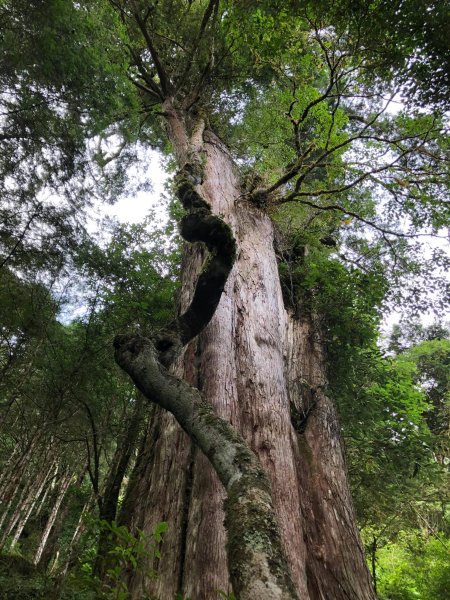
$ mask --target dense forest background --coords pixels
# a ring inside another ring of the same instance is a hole
[[[0,512],[0,599],[94,598],[123,599],[129,597],[122,572],[145,570],[159,561],[161,541],[172,523],[160,522],[151,536],[122,525],[128,490],[148,435],[147,424],[154,409],[114,362],[113,339],[131,329],[149,337],[164,328],[177,314],[184,243],[175,225],[183,212],[173,184],[176,167],[171,146],[164,138],[159,105],[138,75],[139,55],[114,9],[128,3],[0,0]],[[375,589],[381,600],[446,600],[450,584],[449,436],[450,432],[450,331],[448,325],[448,164],[448,80],[445,33],[448,3],[401,2],[396,29],[383,39],[391,3],[375,2],[378,21],[365,12],[358,22],[366,42],[364,63],[355,33],[345,36],[341,17],[352,3],[317,3],[295,28],[306,47],[296,65],[281,73],[280,63],[292,63],[293,44],[276,55],[293,22],[290,10],[271,12],[270,3],[234,2],[222,20],[232,38],[241,19],[256,47],[239,55],[236,79],[251,66],[255,75],[211,100],[217,103],[214,128],[232,150],[249,194],[261,189],[299,195],[300,203],[278,202],[264,206],[275,223],[279,275],[286,307],[314,314],[324,334],[330,394],[337,403],[353,499]],[[139,224],[121,224],[109,217],[93,225],[96,208],[150,189],[152,174],[147,172],[149,148],[161,151],[169,178],[161,204],[167,217],[161,219],[152,212]],[[382,319],[394,309],[402,314],[398,324],[381,336]],[[198,4],[202,14],[218,2],[178,2],[185,11]],[[295,414],[300,432],[309,414]],[[127,48],[136,63],[129,68]],[[211,78],[225,76],[211,68]],[[413,59],[420,50],[427,60]]]

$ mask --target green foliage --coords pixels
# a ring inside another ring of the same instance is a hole
[[[55,599],[53,582],[43,573],[36,569],[36,567],[21,557],[8,555],[0,555],[0,600],[51,600]]]
[[[218,591],[220,597],[224,599],[225,600],[236,600],[236,596],[231,592],[232,593],[227,593],[221,590]]]
[[[47,276],[50,270],[53,277],[67,266],[83,236],[82,226],[86,217],[85,210],[97,193],[105,200],[116,198],[126,183],[128,192],[137,188],[127,174],[129,165],[137,161],[136,137],[138,108],[135,91],[126,75],[126,60],[117,39],[110,36],[111,30],[120,31],[120,22],[104,3],[84,3],[75,3],[64,0],[39,1],[5,0],[0,5],[1,34],[0,39],[0,105],[2,116],[0,131],[1,148],[0,153],[0,264]],[[123,151],[115,153],[117,147]]]
[[[448,359],[449,339],[434,339],[417,342],[420,337],[449,335],[440,325],[424,328],[413,323],[404,334],[416,342],[397,356],[384,357],[378,350],[360,356],[354,363],[358,368],[357,379],[350,389],[354,395],[354,404],[341,403],[349,469],[355,502],[371,566],[376,578],[379,595],[384,600],[418,598],[424,600],[439,600],[447,596],[448,584],[449,519],[448,506],[448,419],[442,408],[448,404],[448,377],[450,373]],[[395,339],[397,345],[402,337],[397,327]]]
[[[0,77],[7,86],[16,85],[18,99],[27,87],[34,100],[41,100],[53,118],[47,122],[47,128],[67,119],[69,139],[73,140],[73,135],[87,130],[91,134],[100,132],[117,119],[118,112],[133,109],[134,90],[124,73],[127,64],[120,43],[110,35],[113,30],[120,37],[121,28],[120,21],[104,2],[81,2],[76,4],[62,0],[52,0],[46,3],[5,0],[2,4],[0,12],[3,28],[3,34],[1,39],[2,59],[0,66]],[[53,104],[54,100],[61,101],[60,110]],[[36,126],[44,126],[44,121],[40,120],[31,130]],[[56,141],[59,130],[53,132]]]
[[[344,223],[326,213],[309,213],[304,209],[276,214],[285,236],[278,246],[280,278],[286,303],[302,318],[305,313],[314,316],[318,334],[324,340],[329,361],[328,373],[330,390],[338,405],[355,505],[370,556],[374,539],[378,549],[393,541],[403,528],[414,536],[425,520],[435,519],[441,502],[445,508],[445,497],[448,484],[444,456],[448,456],[448,446],[445,442],[448,429],[448,384],[449,368],[447,331],[438,326],[406,332],[416,343],[397,357],[387,356],[376,346],[381,309],[388,286],[382,264],[376,259],[370,262],[350,262],[341,249],[347,242]],[[446,526],[444,516],[430,533],[436,536]],[[423,597],[428,598],[424,590],[431,595],[432,585],[429,580],[422,584]],[[386,598],[407,596],[395,596],[393,586]],[[397,334],[397,344],[403,343],[401,334]],[[430,560],[435,546],[430,543]],[[419,340],[435,336],[440,339]],[[431,567],[422,565],[424,573]],[[411,556],[407,568],[411,571]],[[397,580],[400,589],[400,574]]]
[[[73,594],[91,590],[95,593],[95,598],[101,598],[105,600],[125,600],[131,596],[123,579],[123,573],[128,570],[146,577],[156,577],[156,573],[148,567],[152,560],[160,558],[159,546],[168,527],[167,523],[161,522],[156,525],[150,536],[139,530],[134,535],[124,526],[119,526],[114,520],[112,523],[91,519],[89,525],[91,532],[107,532],[110,544],[108,563],[109,567],[105,578],[101,580],[94,573],[95,553],[89,553],[81,563],[81,575],[75,577],[62,597],[69,598],[68,593]]]
[[[168,232],[167,228],[160,228],[155,224],[156,217],[152,214],[140,224],[112,226],[105,246],[88,241],[81,247],[77,258],[77,262],[87,278],[87,283],[90,302],[99,319],[112,334],[130,326],[161,327],[173,318],[175,309],[174,302],[180,258],[177,241]]]
[[[444,536],[434,537],[429,537],[409,532],[401,532],[396,541],[388,544],[379,551],[377,572],[378,582],[378,591],[380,600],[445,600],[448,596],[448,592],[450,585],[450,565],[448,559],[450,547],[450,540]]]
[[[403,94],[411,99],[427,104],[447,106],[450,99],[450,91],[446,74],[449,70],[449,49],[447,31],[449,8],[448,0],[439,1],[407,0],[400,2],[392,2],[388,0],[365,1],[333,0],[308,1],[308,11],[312,18],[318,20],[322,26],[332,25],[340,32],[348,32],[350,42],[362,52],[372,67],[366,75],[373,80],[377,73],[382,74],[384,78],[395,78],[402,84]]]
[[[170,151],[160,103],[169,95],[183,108],[188,130],[199,113],[225,141],[257,187],[274,186],[270,209],[287,237],[280,250],[280,276],[287,305],[300,316],[313,316],[327,351],[331,391],[338,400],[358,513],[366,532],[385,544],[403,530],[417,527],[417,504],[422,501],[421,515],[433,512],[442,492],[449,415],[448,340],[428,340],[396,357],[385,357],[376,347],[377,327],[384,298],[409,299],[417,312],[423,305],[415,275],[427,274],[425,261],[408,236],[424,228],[435,234],[448,224],[448,143],[445,120],[433,111],[448,101],[448,83],[445,79],[448,37],[443,25],[449,3],[327,0],[297,4],[249,0],[147,2],[120,3],[103,0],[1,0],[0,5],[0,101],[2,116],[0,127],[0,357],[3,430],[0,459],[6,460],[12,448],[23,450],[37,436],[40,440],[24,474],[29,479],[36,474],[43,451],[56,452],[62,464],[78,469],[87,463],[92,484],[97,494],[137,398],[112,361],[111,340],[115,334],[130,327],[150,334],[173,318],[179,255],[175,244],[166,242],[165,232],[148,232],[155,222],[150,219],[140,226],[114,227],[112,239],[91,241],[84,230],[85,210],[96,196],[108,201],[138,188],[137,166],[148,144]],[[101,524],[113,546],[108,582],[94,582],[100,598],[127,598],[120,576],[126,565],[137,571],[148,557],[145,539],[113,524]],[[400,572],[385,577],[386,597],[401,597],[399,577],[405,578],[405,597],[430,594],[404,563],[419,555],[399,548],[403,562]],[[432,101],[434,110],[406,109],[389,116],[385,99],[399,90],[418,103]],[[430,541],[423,544],[429,571],[445,584],[445,570],[429,565],[440,550]],[[446,268],[449,259],[437,248],[430,263]],[[162,530],[155,530],[150,546],[156,560]],[[74,588],[73,599],[91,592]],[[430,276],[423,288],[432,297]]]
[[[4,268],[0,282],[0,321],[1,325],[0,336],[0,370],[5,377],[7,372],[26,352],[30,344],[37,340],[41,339],[43,334],[55,319],[56,304],[44,285],[23,281],[11,272]]]
[[[317,213],[312,215],[306,210],[289,211],[276,214],[284,236],[279,255],[279,272],[285,302],[300,316],[306,313],[318,319],[322,338],[329,354],[332,371],[331,381],[339,380],[341,385],[345,385],[345,377],[349,370],[348,363],[356,348],[364,348],[372,345],[378,335],[377,327],[381,314],[381,308],[387,289],[387,283],[382,269],[376,261],[367,269],[362,269],[353,264],[346,263],[346,257],[340,252],[342,223],[335,215]]]

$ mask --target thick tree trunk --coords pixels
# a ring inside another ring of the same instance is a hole
[[[242,192],[239,177],[227,150],[215,135],[204,132],[206,158],[201,195],[232,228],[238,247],[237,258],[218,307],[209,325],[186,349],[176,371],[200,390],[219,416],[231,422],[258,456],[271,481],[275,509],[280,527],[282,542],[297,593],[302,600],[374,599],[364,562],[351,508],[337,422],[331,402],[323,393],[320,397],[321,410],[307,422],[307,432],[296,433],[291,420],[291,405],[303,406],[302,389],[298,389],[298,378],[305,377],[305,360],[311,363],[309,376],[320,374],[320,385],[324,384],[322,356],[310,355],[311,349],[306,342],[310,333],[288,315],[283,304],[274,249],[272,224],[266,213],[248,202]],[[230,590],[225,543],[223,502],[225,497],[224,489],[204,455],[195,449],[171,416],[156,407],[148,427],[146,446],[140,453],[125,504],[127,523],[150,533],[157,521],[167,520],[170,528],[161,546],[161,559],[153,563],[159,577],[152,581],[140,573],[130,573],[131,598],[137,599],[145,591],[160,599],[172,598],[177,591],[196,600],[211,600],[218,597],[217,589]],[[201,249],[191,250],[184,270],[183,307],[188,304],[203,255]],[[289,364],[293,359],[299,363],[297,369]],[[305,455],[305,438],[310,449]]]
[[[347,476],[339,423],[334,403],[327,394],[326,362],[318,323],[311,314],[298,318],[290,314],[287,333],[287,378],[291,403],[291,414],[296,436],[297,471],[304,537],[306,545],[306,571],[309,597],[313,600],[338,599],[373,600],[375,596],[372,587],[356,522]]]

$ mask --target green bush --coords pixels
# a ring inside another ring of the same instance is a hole
[[[450,587],[450,563],[449,559],[450,541],[443,536],[424,538],[416,534],[401,534],[396,543],[389,543],[379,551],[377,576],[378,582],[378,592],[380,600],[447,600]]]
[[[31,563],[19,556],[15,555],[0,555],[0,600],[52,600],[56,598],[52,581],[40,571]]]

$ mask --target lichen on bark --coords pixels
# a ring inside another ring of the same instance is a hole
[[[226,421],[215,415],[212,406],[205,401],[198,390],[170,374],[158,361],[157,352],[151,340],[135,335],[122,335],[115,338],[116,362],[128,373],[144,396],[172,413],[185,431],[208,458],[227,492],[227,500],[225,504],[226,522],[229,536],[228,555],[230,577],[239,599],[248,600],[259,597],[263,600],[293,600],[297,598],[289,573],[283,551],[271,496],[269,481],[256,456],[248,447],[241,435]]]

